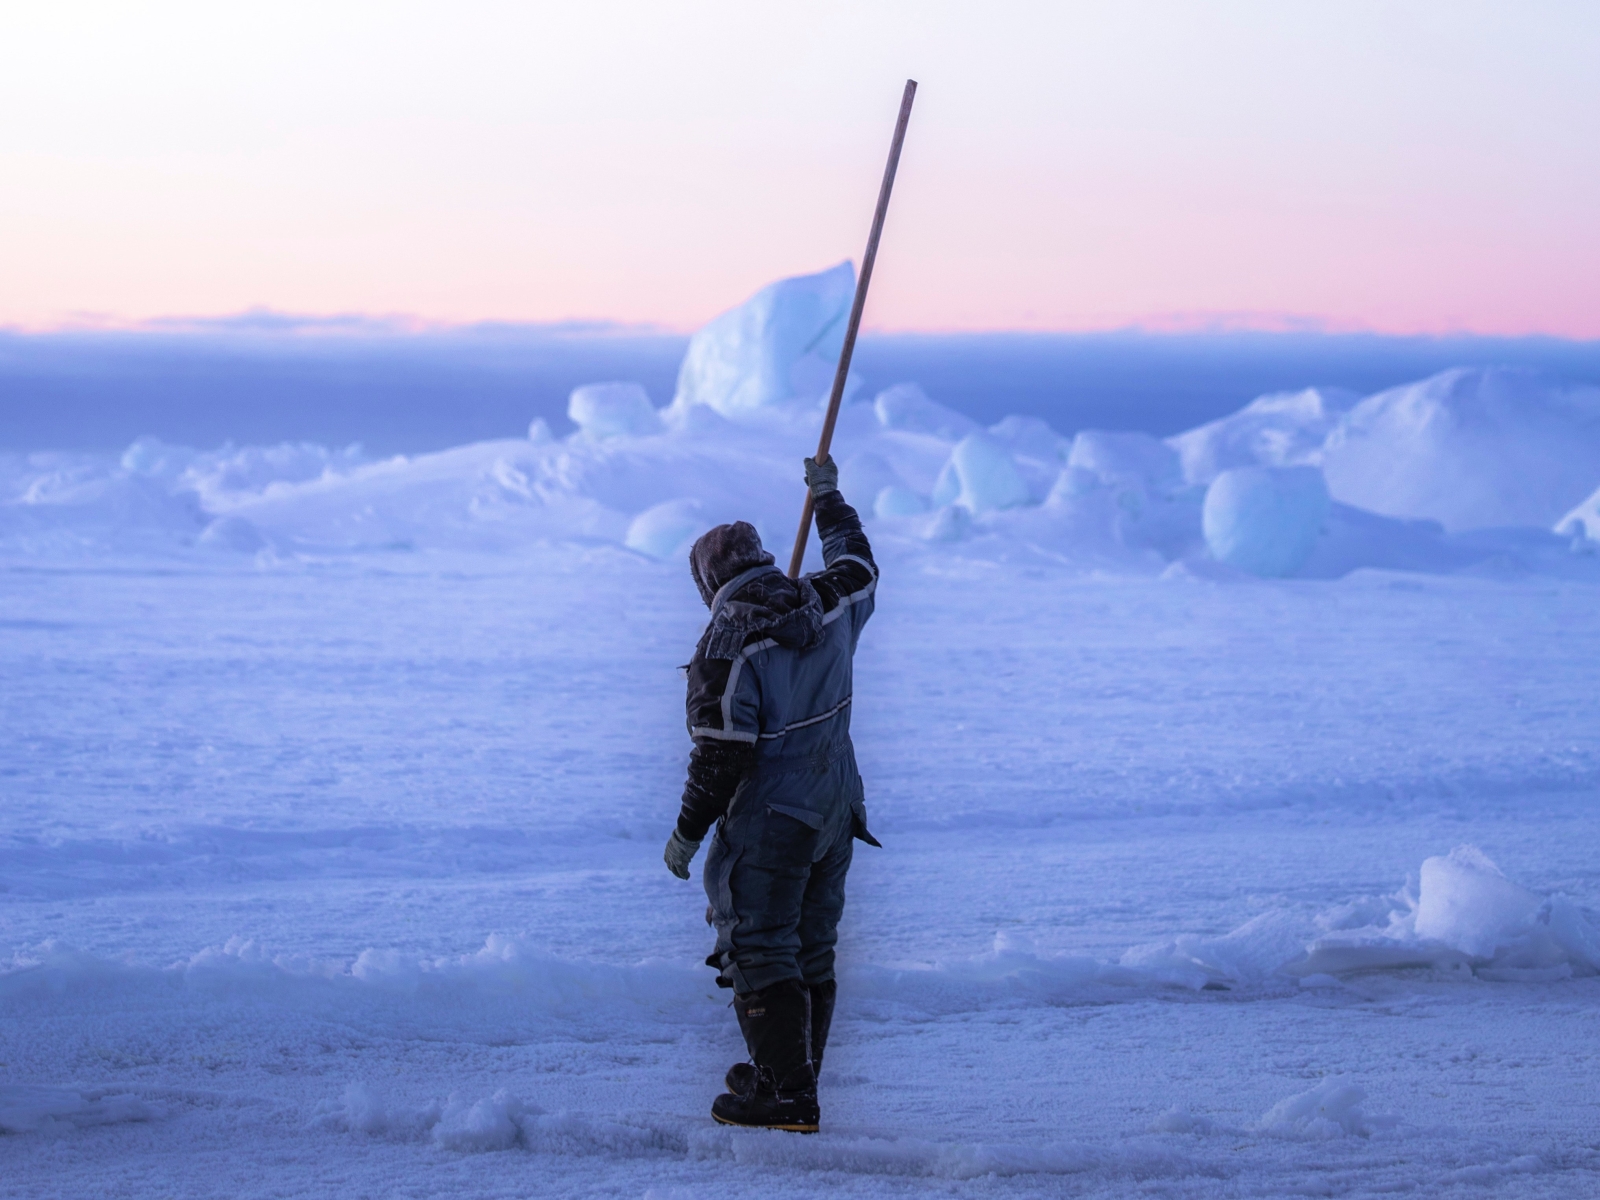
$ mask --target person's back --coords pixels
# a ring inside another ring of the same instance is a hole
[[[731,989],[754,1067],[741,1065],[728,1073],[729,1092],[713,1104],[713,1116],[726,1123],[806,1130],[817,1128],[816,1077],[834,1007],[834,946],[854,837],[876,844],[866,827],[862,787],[849,735],[854,649],[872,609],[878,571],[857,515],[837,491],[835,464],[806,461],[826,569],[794,581],[780,573],[749,524],[720,525],[695,543],[690,568],[712,615],[689,668],[688,723],[694,746],[679,822],[664,856],[675,874],[687,879],[689,862],[712,823],[718,826],[705,863],[705,885],[719,940],[707,964],[719,969],[718,983]]]

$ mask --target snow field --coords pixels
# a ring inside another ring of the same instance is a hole
[[[1596,997],[1583,946],[1548,959],[1559,905],[1594,926],[1600,745],[1585,712],[1596,637],[1589,586],[1575,583],[1357,575],[1339,584],[1086,579],[1068,567],[888,555],[879,613],[863,646],[855,727],[882,851],[858,855],[846,919],[840,1028],[825,1074],[828,1133],[794,1147],[708,1128],[703,1109],[739,1044],[706,969],[702,900],[658,863],[682,774],[681,663],[702,619],[683,569],[598,547],[548,550],[526,565],[414,557],[237,568],[8,570],[4,652],[8,819],[0,856],[0,1055],[29,1196],[160,1186],[196,1194],[267,1195],[341,1188],[466,1193],[756,1194],[778,1173],[785,1194],[1265,1194],[1497,1188],[1514,1195],[1572,1195],[1592,1180]],[[1268,1115],[1334,1078],[1345,1091]],[[270,1183],[239,1164],[270,1155]]]

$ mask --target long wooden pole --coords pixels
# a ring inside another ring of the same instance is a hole
[[[917,86],[916,80],[907,79],[857,284],[816,457],[818,463],[827,459],[842,399],[905,135]],[[798,578],[813,518],[813,502],[809,491],[805,500],[788,573],[790,578]]]

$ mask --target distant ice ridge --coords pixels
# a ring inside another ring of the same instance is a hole
[[[843,488],[887,550],[907,555],[1024,558],[1122,574],[1333,579],[1364,567],[1436,572],[1541,572],[1600,580],[1600,389],[1562,386],[1520,369],[1460,369],[1368,397],[1322,388],[1260,397],[1230,416],[1163,441],[1142,433],[1086,430],[1067,436],[1037,418],[1011,416],[985,430],[907,381],[867,394],[853,378],[833,442]],[[852,293],[854,270],[848,262],[819,274],[778,281],[710,323],[692,339],[671,404],[658,410],[643,387],[627,380],[588,384],[573,391],[568,411],[577,431],[561,439],[535,421],[528,436],[379,461],[317,446],[227,447],[207,453],[141,438],[119,459],[41,454],[0,456],[0,555],[27,560],[108,555],[205,554],[218,561],[395,552],[459,552],[513,556],[550,541],[609,543],[661,561],[678,561],[696,535],[717,522],[749,519],[781,558],[804,496],[798,460],[814,450]]]

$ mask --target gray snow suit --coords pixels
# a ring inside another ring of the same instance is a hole
[[[833,979],[837,925],[844,906],[844,885],[856,837],[878,846],[867,829],[863,792],[849,733],[853,652],[873,607],[878,571],[856,513],[835,490],[816,499],[815,510],[826,569],[795,582],[769,562],[743,570],[716,590],[710,622],[689,668],[687,719],[694,746],[678,829],[686,839],[697,841],[717,822],[703,870],[711,920],[718,931],[716,949],[706,962],[719,970],[718,982],[743,995],[792,978],[812,986]]]

